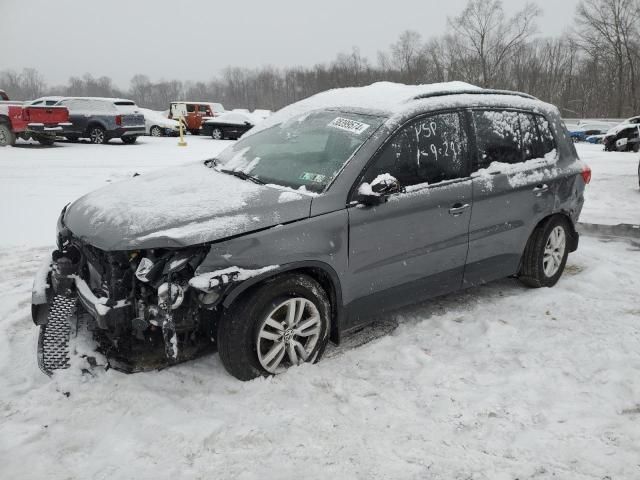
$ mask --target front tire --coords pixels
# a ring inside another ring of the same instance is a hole
[[[15,145],[16,140],[16,136],[8,125],[4,123],[0,123],[0,147],[7,146],[11,146]]]
[[[559,216],[554,216],[536,227],[528,242],[523,255],[522,266],[518,278],[526,285],[533,288],[552,287],[558,282],[564,270],[568,258],[570,237],[571,233],[567,220]]]
[[[150,130],[150,135],[154,137],[159,137],[163,136],[162,130],[160,127],[153,125]]]
[[[124,136],[120,138],[124,144],[129,145],[135,144],[137,140],[137,137],[135,136]]]
[[[214,140],[220,140],[224,139],[224,134],[222,129],[218,128],[214,128],[212,131],[211,135]]]
[[[307,362],[314,363],[320,359],[328,342],[331,313],[330,303],[324,290],[316,281],[306,275],[290,274],[269,281],[246,292],[227,312],[218,329],[218,348],[221,360],[226,370],[232,375],[240,380],[246,381],[257,377],[278,374],[292,366]]]
[[[93,126],[89,128],[88,134],[90,141],[94,144],[106,144],[108,140],[106,134],[105,129],[99,126]]]

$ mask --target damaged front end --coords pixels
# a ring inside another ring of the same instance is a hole
[[[204,245],[180,249],[157,249],[109,252],[98,249],[79,240],[63,227],[59,229],[57,249],[38,272],[34,281],[32,300],[32,314],[34,323],[40,326],[38,357],[40,368],[47,374],[69,367],[70,357],[74,355],[73,341],[76,335],[90,335],[95,342],[95,350],[108,359],[107,367],[130,373],[160,368],[194,358],[213,349],[217,322],[221,312],[220,302],[237,277],[233,272],[226,273],[218,278],[211,274],[200,277],[196,276],[196,270],[209,251],[209,245]],[[92,356],[87,355],[89,363],[94,364]]]

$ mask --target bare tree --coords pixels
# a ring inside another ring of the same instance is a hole
[[[634,112],[637,107],[636,80],[634,51],[637,51],[639,14],[640,2],[636,0],[582,0],[578,6],[576,16],[576,30],[577,36],[585,52],[594,59],[606,55],[613,61],[616,74],[616,116],[622,115],[625,98],[630,96]],[[625,82],[628,70],[630,78],[630,95],[625,94]]]
[[[476,58],[480,65],[481,71],[481,82],[483,86],[490,86],[496,72],[500,70],[513,53],[519,49],[536,31],[535,21],[542,11],[533,3],[527,3],[523,9],[510,18],[506,17],[500,0],[469,0],[465,10],[457,17],[448,19],[449,24],[456,33],[466,52]]]

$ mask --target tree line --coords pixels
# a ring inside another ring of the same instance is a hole
[[[425,39],[420,32],[407,30],[385,51],[379,52],[374,62],[362,55],[356,46],[349,53],[340,53],[330,62],[307,67],[278,68],[271,66],[256,68],[229,67],[208,82],[153,81],[141,73],[132,77],[128,90],[120,90],[109,77],[72,77],[65,86],[48,86],[43,76],[36,69],[26,68],[22,72],[0,71],[0,86],[16,99],[31,99],[45,95],[127,97],[148,108],[164,111],[173,100],[196,100],[222,102],[227,107],[261,108],[275,110],[321,91],[333,88],[366,85],[380,80],[413,84],[461,80],[484,87],[522,91],[559,106],[564,117],[623,117],[638,114],[639,95],[638,72],[640,53],[640,0],[581,0],[566,34],[551,38],[539,37],[537,25],[541,11],[535,3],[528,3],[512,16],[506,13],[501,0],[470,0],[459,15],[447,19],[448,31],[445,35]]]

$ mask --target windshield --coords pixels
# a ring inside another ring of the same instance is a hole
[[[317,111],[304,114],[241,139],[234,146],[223,151],[217,159],[218,169],[222,171],[240,172],[262,183],[272,184],[319,193],[323,191],[347,161],[383,122],[384,118],[366,115],[333,111]]]

